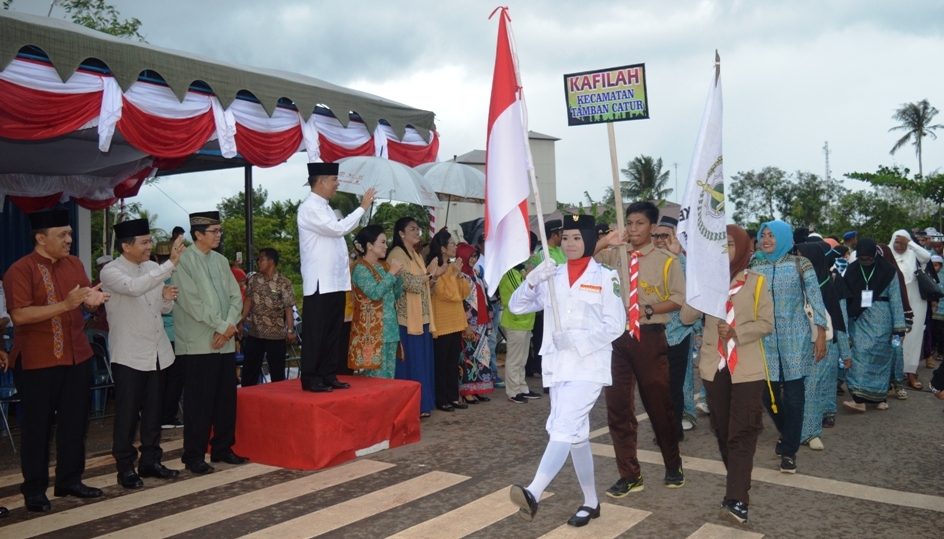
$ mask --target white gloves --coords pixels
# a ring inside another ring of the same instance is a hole
[[[556,349],[560,351],[575,349],[573,338],[569,332],[565,331],[554,333],[552,338]]]
[[[526,278],[527,283],[533,288],[538,286],[542,282],[549,280],[555,276],[557,271],[557,265],[552,259],[546,259],[529,273]]]

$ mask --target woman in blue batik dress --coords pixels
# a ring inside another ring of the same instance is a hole
[[[902,297],[895,267],[882,256],[874,240],[865,238],[858,242],[857,260],[850,264],[844,277],[851,295],[848,304],[848,311],[853,352],[852,364],[847,370],[847,386],[854,400],[842,402],[844,409],[861,413],[866,412],[866,403],[875,403],[878,410],[887,410],[886,398],[893,362],[893,348],[899,348],[906,329]]]
[[[756,254],[751,268],[765,276],[774,304],[774,332],[762,340],[775,401],[771,402],[771,392],[764,392],[764,403],[782,437],[775,448],[781,457],[780,470],[784,473],[796,473],[796,456],[801,440],[805,394],[805,378],[811,374],[814,361],[821,361],[826,355],[826,312],[814,267],[804,258],[788,254],[793,247],[793,234],[790,226],[783,221],[775,220],[763,224],[760,229],[760,249]],[[804,312],[804,287],[806,292],[806,298],[813,310],[817,335],[813,338],[810,322]]]
[[[911,333],[914,323],[914,313],[908,296],[905,278],[893,255],[892,249],[888,244],[877,243],[877,251],[895,269],[897,276],[906,329],[906,335]],[[894,393],[899,400],[907,400],[907,392],[904,386],[905,377],[904,370],[904,346],[892,347],[893,361],[890,377],[890,386],[889,393]]]

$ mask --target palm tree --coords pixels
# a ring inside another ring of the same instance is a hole
[[[158,218],[158,214],[149,212],[148,210],[140,209],[139,207],[134,209],[136,213],[136,219],[145,219],[148,221],[148,225],[150,229],[155,241],[165,241],[169,239],[169,236],[165,230],[154,226]]]
[[[888,131],[903,130],[907,132],[895,144],[889,153],[894,155],[896,151],[909,142],[914,145],[919,164],[919,175],[923,176],[922,149],[922,139],[928,135],[933,139],[937,138],[934,130],[944,128],[944,124],[931,125],[931,121],[939,111],[929,104],[926,98],[918,103],[905,103],[895,113],[892,118],[900,122],[900,125],[893,127]]]
[[[626,177],[627,181],[621,181],[620,191],[624,200],[663,200],[674,190],[666,187],[670,174],[670,170],[662,171],[663,163],[661,158],[654,161],[650,156],[642,155],[633,159],[625,169],[621,169],[622,174]]]

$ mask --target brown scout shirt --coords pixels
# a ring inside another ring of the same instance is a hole
[[[665,301],[672,301],[681,306],[685,304],[685,282],[683,270],[677,256],[665,250],[655,248],[651,242],[638,251],[643,254],[639,258],[639,272],[638,289],[640,320],[640,325],[655,324],[667,324],[669,320],[669,314],[653,314],[650,320],[645,317],[645,305],[652,305]],[[618,247],[599,252],[595,258],[599,263],[616,269],[620,264]],[[666,264],[669,260],[667,286],[664,282]],[[629,291],[629,283],[624,281],[620,274],[621,285]],[[627,245],[627,251],[632,252],[632,245]]]

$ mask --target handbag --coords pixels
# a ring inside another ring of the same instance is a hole
[[[928,301],[933,301],[941,298],[944,294],[933,278],[923,269],[920,268],[915,271],[915,276],[918,283],[919,292],[922,299]]]
[[[815,313],[808,300],[806,288],[802,270],[800,266],[799,257],[794,258],[798,272],[799,280],[804,302],[803,309],[806,316],[810,324],[811,330],[811,342],[816,342],[818,335],[818,328],[815,322]],[[826,342],[833,340],[833,331],[831,319],[828,312],[825,317],[826,321]]]

